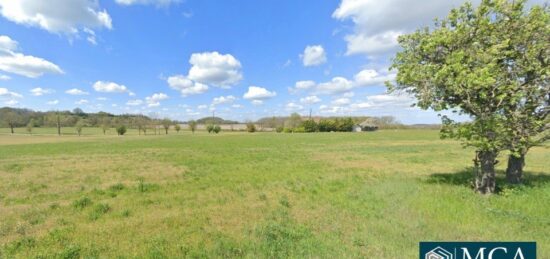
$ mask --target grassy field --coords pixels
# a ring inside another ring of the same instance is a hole
[[[311,257],[322,258],[418,258],[418,241],[440,240],[481,241],[537,241],[539,258],[550,258],[550,150],[546,147],[534,148],[527,156],[527,184],[522,187],[503,187],[498,195],[482,196],[473,193],[470,187],[472,150],[464,149],[457,142],[439,140],[437,131],[421,130],[384,131],[364,133],[288,134],[264,133],[222,133],[218,135],[183,132],[177,135],[138,136],[132,131],[129,136],[100,135],[100,129],[84,129],[85,136],[52,136],[54,129],[35,129],[36,136],[4,134],[9,130],[0,129],[0,258],[96,258],[162,258],[167,257],[218,258],[238,257],[255,258]],[[504,163],[499,163],[499,176],[502,183]]]

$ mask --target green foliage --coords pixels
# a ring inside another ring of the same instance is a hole
[[[283,126],[279,126],[277,127],[276,128],[276,132],[279,133],[283,132],[284,128]]]
[[[208,133],[212,133],[214,129],[214,125],[210,124],[206,126],[206,129]]]
[[[256,127],[254,123],[248,123],[247,122],[246,127],[247,132],[252,133],[256,131]]]
[[[90,198],[86,197],[83,197],[79,199],[74,201],[73,202],[72,204],[73,208],[78,209],[82,209],[92,204],[92,200]]]
[[[309,132],[309,133],[313,132],[317,132],[319,130],[318,125],[315,121],[310,119],[302,122],[301,127],[303,127],[305,132]]]
[[[217,134],[221,131],[221,127],[219,125],[215,125],[212,130],[213,132]]]
[[[76,129],[78,135],[80,136],[82,132],[82,130],[85,124],[83,120],[81,119],[79,119],[75,125],[75,129]]]
[[[98,203],[100,204],[96,204],[92,209],[92,210],[89,215],[89,219],[92,220],[96,220],[100,218],[103,215],[107,213],[111,210],[111,208],[108,204],[104,203]]]
[[[35,123],[34,119],[31,119],[28,124],[27,123],[26,129],[29,134],[32,134],[32,130],[35,124]]]
[[[121,125],[116,128],[117,134],[121,136],[125,134],[127,130],[127,129],[125,125]]]
[[[196,129],[197,125],[197,122],[193,120],[192,120],[188,122],[189,129],[194,133]]]
[[[175,129],[178,134],[181,129],[181,126],[179,124],[175,124],[174,129],[175,127]]]

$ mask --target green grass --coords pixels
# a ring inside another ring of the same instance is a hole
[[[534,148],[527,156],[527,185],[520,187],[510,187],[502,183],[504,162],[498,165],[501,190],[498,195],[482,196],[475,194],[470,187],[472,150],[464,149],[457,142],[439,140],[437,131],[421,130],[403,130],[362,133],[285,134],[267,133],[221,133],[217,135],[184,132],[165,136],[102,136],[99,129],[84,129],[86,136],[49,136],[55,129],[40,129],[44,135],[35,136],[0,134],[0,258],[114,258],[154,258],[177,257],[202,258],[291,258],[316,257],[414,258],[418,256],[418,242],[431,240],[492,241],[537,241],[539,258],[550,258],[550,152],[547,147]]]

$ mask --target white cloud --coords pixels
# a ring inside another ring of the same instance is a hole
[[[18,24],[29,26],[38,27],[52,33],[63,33],[69,35],[77,35],[82,29],[103,28],[112,29],[112,20],[106,10],[100,10],[99,1],[93,0],[50,0],[46,1],[24,0],[0,0],[0,14],[9,20]]]
[[[167,6],[174,3],[178,3],[181,1],[179,0],[115,0],[116,3],[122,5],[130,6],[131,5],[148,5],[163,6]]]
[[[139,99],[134,99],[136,100],[131,100],[127,101],[126,105],[131,106],[138,106],[143,104],[143,101]]]
[[[202,110],[209,108],[208,107],[208,105],[203,105],[205,104],[197,106],[197,109]]]
[[[276,92],[272,91],[268,91],[267,89],[261,87],[255,86],[250,86],[247,91],[243,96],[244,99],[255,101],[262,101],[276,96]],[[256,104],[261,104],[260,102],[256,102]]]
[[[22,95],[15,92],[12,92],[10,91],[6,88],[0,88],[0,97],[3,98],[20,98],[24,97]]]
[[[300,99],[300,102],[304,104],[313,104],[321,102],[321,99],[318,97],[314,95],[310,96],[308,96]]]
[[[394,80],[396,75],[394,74],[387,74],[389,73],[382,74],[372,69],[365,69],[356,74],[354,77],[355,82],[357,86],[363,86],[382,85],[385,83],[383,82]]]
[[[397,46],[397,36],[403,33],[409,32],[421,26],[430,25],[434,18],[446,16],[452,7],[455,7],[464,2],[463,0],[447,0],[447,1],[435,0],[416,1],[413,5],[409,0],[389,0],[385,1],[369,0],[342,0],[339,7],[333,13],[333,18],[343,21],[346,20],[351,20],[354,25],[353,33],[346,35],[345,39],[347,42],[347,54],[365,54],[369,55],[378,54],[392,50]]]
[[[320,65],[326,62],[327,61],[326,54],[324,48],[320,45],[316,45],[312,46],[306,46],[304,53],[300,56],[302,59],[304,67],[305,66],[315,66]]]
[[[0,70],[6,72],[33,78],[39,77],[46,73],[59,74],[65,73],[56,65],[44,59],[16,52],[18,48],[18,43],[9,37],[4,35],[0,35]]]
[[[233,108],[243,108],[243,105],[239,104],[234,104],[230,106]]]
[[[94,90],[98,92],[109,93],[127,93],[132,96],[135,95],[124,85],[118,84],[113,82],[105,81],[96,81],[93,85]]]
[[[212,85],[224,88],[228,88],[238,83],[242,78],[240,61],[229,54],[221,54],[217,52],[204,52],[202,53],[196,53],[192,54],[189,62],[192,66],[189,71],[187,78],[202,84]]]
[[[286,104],[285,109],[288,111],[298,111],[303,109],[304,107],[301,105],[291,102]]]
[[[168,78],[167,81],[169,85],[172,89],[180,91],[181,95],[183,96],[187,96],[192,95],[201,94],[205,92],[209,89],[207,85],[195,82],[189,79],[182,75],[176,75]]]
[[[226,104],[233,103],[237,98],[231,95],[227,95],[229,96],[222,96],[214,98],[212,102],[213,105]]]
[[[76,100],[75,104],[80,105],[86,104],[90,102],[89,101],[85,99],[81,99],[77,101]]]
[[[105,97],[99,97],[97,98],[96,99],[96,100],[101,101],[105,101],[108,99]]]
[[[334,105],[339,106],[347,105],[351,103],[351,100],[348,98],[339,98],[332,101],[333,106]]]
[[[256,106],[264,104],[263,103],[263,101],[261,100],[252,100],[251,103]]]
[[[155,107],[160,106],[160,101],[165,100],[169,98],[168,95],[167,95],[163,93],[156,93],[151,96],[145,98],[145,102],[147,103],[148,107]]]
[[[352,81],[350,81],[343,77],[334,77],[331,81],[323,83],[318,84],[316,87],[316,92],[322,94],[335,94],[347,92],[355,87]]]
[[[50,105],[55,105],[59,104],[59,100],[52,100],[50,101],[49,101],[45,104]]]
[[[38,87],[39,88],[34,88],[30,90],[31,94],[31,95],[36,96],[40,96],[48,94],[51,94],[55,92],[53,89],[45,89]]]
[[[6,75],[0,75],[0,80],[5,81],[6,81],[11,79],[12,78]]]
[[[18,103],[19,105],[19,101],[18,101],[14,99],[11,99],[6,101],[3,103],[7,106],[16,106]]]
[[[295,84],[295,88],[298,89],[303,90],[310,89],[315,86],[315,82],[310,80],[306,80],[308,81],[297,81]]]
[[[89,93],[79,89],[76,88],[70,89],[64,92],[70,95],[88,95]]]

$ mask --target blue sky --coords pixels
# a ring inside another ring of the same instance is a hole
[[[292,112],[308,114],[310,107],[315,115],[368,115],[373,116],[392,115],[405,123],[438,123],[437,113],[408,107],[415,100],[405,95],[387,94],[383,82],[394,78],[394,73],[387,70],[391,58],[397,50],[396,37],[423,25],[429,25],[433,18],[442,16],[463,1],[444,1],[434,0],[411,3],[403,0],[378,1],[368,0],[318,1],[188,0],[49,0],[0,0],[0,105],[45,110],[64,110],[79,107],[88,112],[136,113],[182,120],[204,117],[215,111],[216,115],[242,121],[275,115],[287,115]]]

